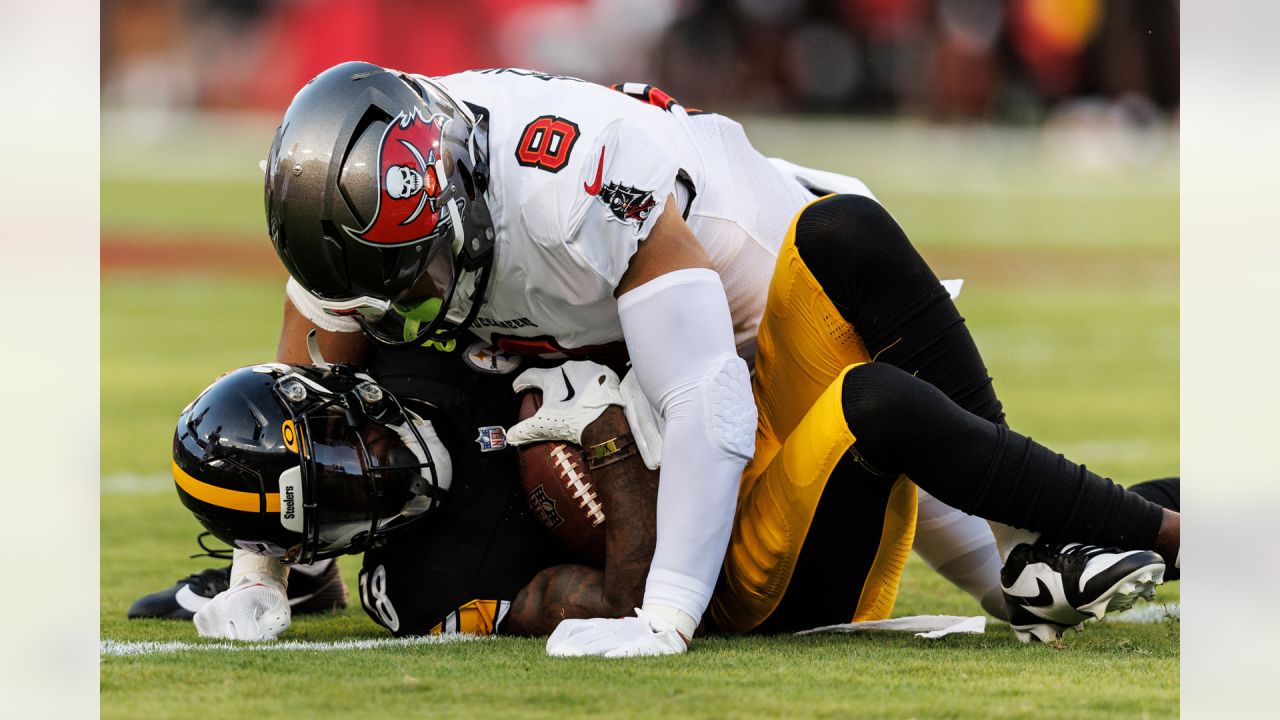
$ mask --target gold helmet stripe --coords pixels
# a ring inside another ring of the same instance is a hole
[[[176,484],[186,492],[200,501],[229,509],[247,512],[260,512],[260,494],[233,490],[206,483],[191,476],[179,467],[175,461],[171,461],[172,473]],[[265,493],[266,505],[265,512],[278,513],[280,509],[280,500],[278,492]]]

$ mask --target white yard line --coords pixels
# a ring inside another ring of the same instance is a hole
[[[443,644],[481,640],[482,636],[455,634],[450,635],[352,640],[329,642],[287,641],[198,643],[178,641],[120,641],[105,639],[100,641],[100,656],[130,656],[163,654],[192,651],[247,652],[270,651],[301,651],[320,652],[379,649]]]
[[[144,494],[173,493],[173,478],[168,474],[162,473],[146,474],[122,473],[118,474],[103,476],[100,481],[100,495],[137,495]]]

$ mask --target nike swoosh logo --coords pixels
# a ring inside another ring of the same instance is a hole
[[[1039,588],[1039,592],[1036,596],[1023,599],[1024,604],[1034,607],[1047,607],[1054,604],[1054,597],[1051,591],[1041,579],[1037,578],[1036,582]]]
[[[602,183],[603,165],[605,154],[605,147],[602,146],[600,157],[597,168],[595,178],[592,184],[584,183],[584,189],[587,194],[594,196],[598,195],[601,189]]]
[[[562,376],[568,390],[567,394],[562,401],[567,402],[575,396],[575,389],[569,380],[565,371],[562,366]]]
[[[199,611],[211,599],[199,595],[194,592],[189,585],[184,584],[178,590],[175,595],[175,600],[179,606],[188,611],[194,613]]]

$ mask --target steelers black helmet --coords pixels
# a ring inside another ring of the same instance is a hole
[[[296,93],[277,130],[266,165],[264,193],[268,228],[275,250],[292,277],[320,301],[326,312],[355,319],[375,341],[396,345],[449,340],[472,324],[482,303],[492,269],[495,232],[485,197],[488,180],[487,119],[483,110],[457,100],[433,78],[403,73],[362,62],[347,62],[324,71]]]
[[[341,364],[318,367],[269,363],[234,370],[215,381],[180,414],[174,436],[172,472],[180,499],[210,533],[233,547],[303,563],[378,546],[392,532],[423,517],[443,500],[451,481],[451,462],[432,425],[367,375]]]

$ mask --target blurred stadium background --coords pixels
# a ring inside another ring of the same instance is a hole
[[[1024,123],[1086,115],[1118,115],[1118,121],[1153,123],[1176,112],[1179,99],[1177,0],[648,0],[477,0],[466,3],[424,0],[110,0],[103,4],[102,94],[104,107],[161,112],[190,109],[279,111],[297,89],[320,69],[356,57],[389,66],[440,75],[477,67],[527,67],[604,83],[643,79],[700,105],[728,112],[809,112],[918,115],[930,118]]]
[[[879,192],[988,193],[1008,187],[1045,195],[1062,186],[1078,193],[1122,176],[1175,167],[1178,108],[1178,3],[1174,0],[482,0],[465,3],[420,0],[106,0],[102,14],[103,221],[110,240],[143,232],[188,229],[224,234],[259,234],[262,219],[246,209],[254,200],[244,190],[266,150],[271,131],[293,93],[321,69],[354,58],[436,75],[477,67],[529,67],[605,83],[637,80],[659,85],[687,104],[743,119],[762,150],[864,177]]]
[[[520,66],[602,82],[641,81],[658,85],[685,104],[733,116],[764,153],[860,177],[875,191],[941,275],[968,280],[958,305],[969,320],[1015,426],[1124,483],[1178,472],[1178,214],[1179,10],[1175,0],[418,0],[103,0],[101,17],[102,425],[101,635],[110,640],[194,640],[190,625],[124,622],[129,602],[209,563],[187,558],[197,526],[176,501],[166,472],[173,419],[187,401],[224,369],[267,359],[274,351],[284,274],[265,239],[259,163],[292,93],[323,68],[350,58],[436,75],[474,67]],[[751,684],[702,689],[690,665],[676,695],[704,700],[708,715],[808,714],[816,707],[847,715],[1030,716],[1168,715],[1177,713],[1178,639],[1174,628],[1097,628],[1067,643],[1071,653],[1024,652],[1001,630],[924,655],[911,643],[842,643],[743,645],[766,668],[787,666],[796,685],[810,688],[790,704]],[[487,674],[494,660],[477,651],[433,647],[402,668],[403,652],[360,656],[380,682],[446,694],[445,716],[496,712],[535,697],[525,709],[554,711],[572,701],[566,682],[597,682],[578,668],[566,677],[550,678],[536,643],[511,642],[521,681],[477,699],[462,685],[416,686],[424,664],[455,663],[454,676]],[[188,657],[102,659],[103,716],[161,716],[193,701],[227,703],[232,691],[217,677],[240,674],[236,660],[205,655],[196,664]],[[896,614],[978,610],[912,559]],[[920,705],[847,677],[851,652],[919,675]],[[294,637],[321,640],[379,633],[356,606],[335,618],[295,624]],[[264,715],[331,711],[349,688],[297,696],[295,705],[255,704]],[[982,703],[971,678],[1001,673],[1002,662],[1033,682],[1002,685]],[[329,681],[319,665],[279,652],[300,680]],[[1100,661],[1119,672],[1116,686],[1083,697]],[[643,699],[650,714],[684,713],[679,696]],[[619,669],[612,681],[636,684],[636,699],[651,686]],[[709,654],[738,662],[732,643]],[[930,671],[940,661],[956,670],[945,678]],[[792,667],[798,646],[812,666]]]

